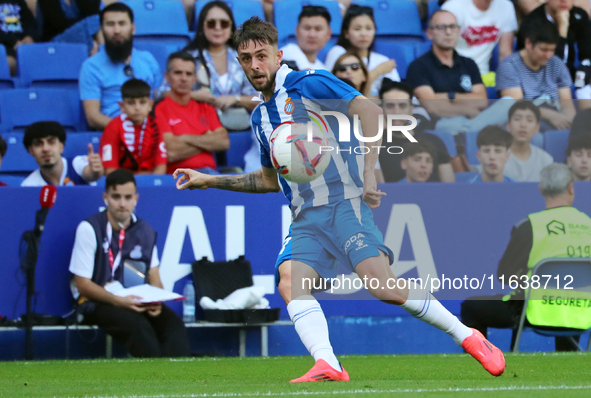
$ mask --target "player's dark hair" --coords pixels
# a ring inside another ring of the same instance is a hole
[[[235,30],[233,37],[234,48],[236,51],[247,46],[250,41],[252,41],[258,45],[278,45],[278,33],[276,28],[270,22],[265,22],[255,15],[242,24],[236,32]]]
[[[121,87],[121,93],[123,99],[129,98],[133,99],[138,98],[143,98],[147,97],[150,98],[151,94],[151,88],[148,83],[142,80],[133,78],[125,82]]]
[[[478,133],[477,138],[477,147],[480,148],[485,145],[502,146],[509,149],[513,141],[513,138],[511,134],[500,127],[495,125],[489,125],[484,128]]]
[[[236,29],[236,23],[232,11],[228,5],[223,1],[215,0],[217,1],[211,1],[204,5],[199,15],[196,34],[194,39],[183,49],[187,51],[208,49],[210,44],[204,33],[205,22],[209,11],[213,8],[220,8],[226,13],[231,23],[231,34],[229,39],[225,44],[231,47],[233,46],[232,37]]]
[[[132,182],[137,189],[137,184],[134,175],[131,171],[124,169],[117,169],[107,175],[105,183],[105,192],[108,192],[109,188],[114,187],[118,185],[123,185]]]
[[[435,164],[437,157],[437,152],[434,146],[431,142],[427,141],[422,141],[415,143],[409,143],[403,146],[402,159],[406,159],[420,153],[428,153],[432,158]]]
[[[3,139],[1,135],[0,136],[0,158],[2,158],[5,156],[7,149],[7,144],[5,140]]]
[[[59,122],[53,121],[39,121],[41,122],[36,122],[28,126],[25,130],[23,139],[23,143],[26,149],[28,150],[32,144],[35,139],[40,139],[51,136],[55,137],[63,144],[65,144],[66,138],[66,132],[63,126]]]
[[[301,22],[302,18],[306,18],[319,16],[324,18],[327,22],[330,27],[331,20],[331,16],[327,8],[323,6],[307,5],[302,8],[301,14],[300,12],[298,19],[298,24]]]
[[[165,71],[169,72],[171,70],[172,62],[176,59],[180,59],[184,61],[191,62],[192,62],[195,67],[196,65],[196,61],[194,57],[189,53],[185,51],[178,51],[172,53],[168,56],[166,66],[167,70]]]
[[[522,101],[518,101],[514,104],[512,106],[509,111],[508,116],[508,118],[510,121],[514,113],[518,110],[531,110],[534,114],[536,118],[537,121],[539,122],[541,118],[541,114],[539,109],[532,101],[528,100],[520,100]]]
[[[134,21],[134,15],[133,11],[129,6],[124,3],[120,2],[116,2],[107,6],[100,12],[99,17],[99,21],[101,26],[102,26],[104,18],[105,13],[110,12],[123,12],[127,13],[132,24]]]
[[[355,50],[346,35],[350,27],[351,23],[353,19],[359,16],[365,15],[369,17],[372,21],[375,29],[377,32],[377,27],[375,21],[373,8],[369,6],[364,6],[356,4],[351,4],[347,10],[344,16],[341,28],[341,32],[337,41],[337,45],[342,47],[349,51]],[[369,47],[369,54],[373,47],[375,40],[375,35]]]
[[[550,44],[558,44],[560,38],[557,26],[546,18],[534,19],[530,18],[523,21],[518,34],[524,44],[527,38],[531,42],[532,46],[539,43]]]
[[[570,139],[567,148],[565,152],[566,156],[567,157],[571,156],[572,152],[576,150],[586,149],[587,150],[591,150],[591,135],[585,134],[581,134]]]
[[[379,98],[382,99],[384,94],[390,91],[400,91],[405,93],[409,95],[409,102],[413,97],[413,89],[406,84],[400,82],[394,81],[388,78],[384,78],[381,85],[379,93]]]

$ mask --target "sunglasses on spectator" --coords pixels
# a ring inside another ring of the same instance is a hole
[[[125,75],[129,77],[134,77],[134,70],[132,66],[128,64],[126,64],[123,70]]]
[[[349,67],[352,71],[356,71],[360,69],[361,69],[361,67],[360,63],[351,63],[349,64],[341,64],[336,67],[336,71],[339,72],[345,72]]]
[[[229,28],[231,23],[230,20],[226,19],[210,19],[204,22],[207,28],[212,29],[216,28],[217,27],[219,21],[219,25],[221,29],[225,29]]]
[[[430,28],[434,30],[441,31],[447,31],[448,29],[454,31],[460,28],[461,27],[457,24],[447,24],[449,25],[442,24],[439,24],[435,25],[431,25]]]

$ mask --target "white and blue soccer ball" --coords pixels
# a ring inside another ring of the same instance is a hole
[[[270,155],[274,166],[280,175],[288,181],[299,184],[308,183],[312,181],[324,173],[330,162],[331,154],[327,149],[329,144],[326,135],[314,123],[310,123],[310,127],[306,124],[291,122],[285,122],[276,127],[270,137]],[[308,137],[308,129],[311,128],[311,137]]]

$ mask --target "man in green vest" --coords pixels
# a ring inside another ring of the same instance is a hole
[[[554,163],[542,169],[539,189],[545,200],[545,210],[531,214],[513,227],[510,240],[498,267],[497,275],[507,286],[510,277],[514,275],[520,277],[524,275],[530,276],[533,268],[540,260],[553,257],[591,257],[591,219],[585,214],[572,207],[574,199],[574,178],[567,165]],[[486,337],[488,327],[499,328],[516,328],[523,308],[524,290],[517,289],[508,295],[483,296],[471,297],[461,304],[461,320],[467,326],[477,329]],[[573,351],[577,349],[567,337],[555,337],[556,351]],[[577,323],[578,319],[571,318],[579,316],[581,309],[564,307],[556,309],[562,312],[561,319]],[[551,324],[557,319],[549,319],[547,311],[535,325]],[[529,304],[540,305],[543,300],[537,300]],[[528,305],[528,318],[530,313]]]

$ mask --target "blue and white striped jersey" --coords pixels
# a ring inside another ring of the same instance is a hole
[[[306,123],[310,120],[307,114],[320,115],[320,111],[338,111],[347,116],[349,101],[362,94],[326,71],[320,70],[294,71],[283,65],[276,73],[275,92],[269,101],[260,103],[252,114],[252,126],[261,147],[261,162],[264,167],[274,168],[270,157],[269,139],[274,129],[283,122],[292,121]],[[320,206],[360,196],[363,190],[364,155],[355,153],[353,149],[359,146],[359,142],[351,131],[351,142],[338,142],[338,125],[336,117],[324,117],[328,128],[329,145],[336,149],[331,152],[331,161],[325,172],[310,183],[302,184],[291,183],[279,176],[279,183],[286,198],[290,201],[294,220],[302,209]],[[340,148],[338,155],[336,148]],[[349,124],[353,126],[352,119]]]

